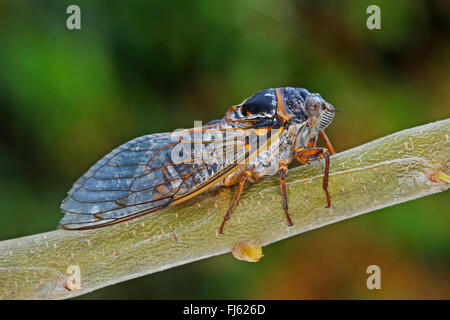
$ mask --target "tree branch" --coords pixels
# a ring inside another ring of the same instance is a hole
[[[287,227],[280,198],[281,194],[278,177],[267,177],[255,185],[247,186],[235,211],[226,226],[224,235],[217,235],[218,228],[235,192],[235,188],[224,188],[208,192],[177,206],[128,222],[105,228],[85,231],[54,231],[0,242],[0,299],[63,299],[83,294],[116,283],[212,256],[230,252],[235,245],[246,240],[255,240],[264,245],[313,229],[358,215],[448,189],[450,119],[441,121],[402,131],[335,155],[331,159],[329,191],[332,199],[332,207],[327,210],[324,192],[321,187],[324,163],[320,162],[290,170],[287,177],[290,213],[294,223],[294,227]]]

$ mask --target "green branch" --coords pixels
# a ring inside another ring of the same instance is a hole
[[[331,158],[330,179],[331,209],[325,208],[326,201],[321,187],[324,162],[303,166],[290,170],[287,178],[290,212],[295,226],[287,227],[280,199],[281,194],[278,177],[267,177],[255,185],[248,185],[244,191],[239,205],[226,225],[224,235],[217,235],[218,228],[235,192],[234,188],[213,190],[179,205],[132,221],[105,228],[85,231],[56,231],[0,242],[0,299],[63,299],[83,294],[116,283],[212,256],[230,252],[235,245],[246,240],[256,240],[263,246],[297,234],[358,215],[448,189],[450,119],[402,131],[338,154]]]

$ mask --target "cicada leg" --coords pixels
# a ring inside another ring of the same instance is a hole
[[[237,192],[233,200],[232,204],[228,210],[227,214],[225,215],[222,223],[220,229],[220,234],[223,234],[223,231],[226,221],[228,221],[239,199],[246,181],[247,181],[252,174],[252,172],[248,170],[245,170],[242,174],[239,184]]]
[[[325,159],[325,167],[323,183],[323,189],[325,192],[327,200],[327,208],[331,207],[331,201],[330,196],[328,190],[328,183],[329,167],[330,161],[328,148],[320,148],[302,147],[295,150],[297,160],[302,163],[307,163],[308,161],[321,159]]]
[[[331,143],[331,142],[325,132],[326,131],[320,131],[320,135],[324,141],[326,145],[328,150],[329,150],[330,155],[334,155],[335,153],[335,151]]]
[[[287,172],[288,167],[288,163],[285,161],[281,160],[280,163],[278,171],[280,177],[283,201],[283,209],[285,213],[286,217],[288,221],[288,225],[292,227],[293,223],[288,212],[288,204],[286,186],[285,176]]]

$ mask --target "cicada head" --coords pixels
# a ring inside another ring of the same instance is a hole
[[[320,94],[315,93],[311,93],[307,90],[303,88],[285,88],[284,100],[287,107],[294,115],[291,121],[299,123],[304,123],[306,120],[314,131],[322,131],[331,123],[334,117],[335,111],[334,107],[323,99]]]

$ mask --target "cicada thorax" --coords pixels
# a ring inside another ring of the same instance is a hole
[[[268,89],[259,92],[249,98],[245,100],[240,104],[232,107],[226,112],[226,120],[245,120],[266,119],[273,118],[276,113],[276,108],[277,102],[276,98],[275,89]]]
[[[237,120],[257,120],[257,125],[261,126],[270,124],[266,120],[275,121],[280,125],[285,124],[286,126],[292,123],[304,123],[308,118],[305,112],[304,107],[307,97],[311,94],[305,89],[284,87],[282,88],[274,88],[263,90],[255,94],[238,105],[232,107],[227,110],[225,118],[230,121]]]

